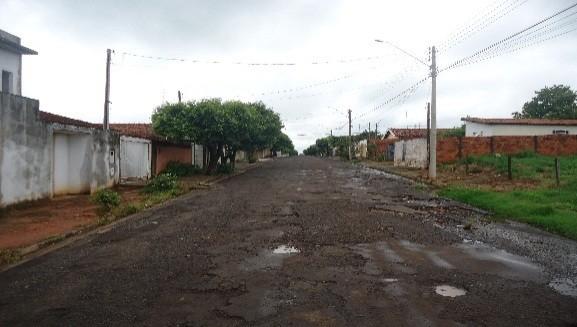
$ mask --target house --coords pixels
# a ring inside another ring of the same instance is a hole
[[[20,38],[4,31],[0,29],[0,66],[1,78],[0,91],[6,93],[21,95],[22,85],[22,55],[37,55],[37,52],[31,49],[22,46]]]
[[[389,128],[385,134],[384,138],[385,140],[392,139],[397,140],[395,139],[406,140],[422,138],[428,138],[428,130],[425,128]],[[437,132],[441,134],[445,132],[450,131],[450,129],[442,128],[437,128]]]
[[[503,136],[526,136],[563,135],[577,135],[577,120],[564,120],[542,119],[524,119],[482,118],[467,117],[460,119],[465,123],[466,131],[465,133],[467,137],[480,137]]]
[[[155,134],[151,124],[143,123],[133,123],[129,124],[110,124],[110,129],[120,135],[120,177],[122,181],[139,180],[144,180],[159,174],[167,167],[168,163],[173,161],[203,167],[206,160],[202,145],[185,142],[176,142]]]
[[[99,189],[113,186],[119,181],[118,150],[119,137],[90,123],[46,112],[39,111],[39,101],[0,91],[0,207],[20,202],[48,198],[59,195],[91,193]]]
[[[21,96],[22,78],[22,55],[38,53],[20,45],[20,38],[0,30],[0,66],[2,73],[2,88],[0,92],[0,207],[21,202],[68,194],[91,193],[99,189],[115,185],[118,180],[118,136],[91,123],[45,112],[39,110],[39,101]]]

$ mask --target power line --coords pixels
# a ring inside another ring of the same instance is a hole
[[[345,59],[313,61],[307,62],[271,62],[249,61],[235,61],[211,60],[191,59],[176,57],[169,57],[145,55],[128,52],[118,52],[122,55],[151,60],[174,62],[186,62],[196,64],[202,64],[215,65],[222,64],[246,66],[265,66],[263,67],[272,66],[286,66],[309,65],[320,65],[341,64],[345,64],[368,61],[373,61],[382,59],[389,56],[372,56],[352,58]]]
[[[577,7],[577,3],[576,3],[540,21],[525,28],[520,31],[513,34],[480,50],[471,55],[468,56],[456,61],[448,66],[438,71],[441,72],[454,68],[459,65],[476,57],[508,41],[513,39],[518,36],[562,14],[576,7]]]
[[[468,27],[464,27],[460,32],[456,33],[440,46],[440,51],[444,52],[456,46],[484,30],[494,23],[511,13],[529,1],[530,0],[515,0],[511,2],[508,0],[502,2],[496,7],[474,21]]]

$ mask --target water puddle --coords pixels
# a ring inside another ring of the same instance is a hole
[[[453,298],[466,295],[467,292],[465,290],[461,289],[448,285],[441,285],[435,287],[435,292],[439,295],[446,297],[450,297]]]
[[[571,279],[566,278],[564,279],[555,279],[549,283],[550,288],[551,287],[559,293],[563,295],[574,297],[577,297],[577,283],[571,280]]]
[[[387,283],[393,283],[398,282],[398,279],[394,278],[386,278],[382,279],[382,282]]]
[[[297,248],[290,246],[282,245],[273,250],[273,254],[291,254],[300,253],[300,249],[299,251]]]
[[[543,276],[542,272],[542,268],[532,262],[527,258],[512,254],[504,250],[502,250],[491,247],[479,242],[473,242],[458,245],[457,247],[470,257],[483,262],[496,262],[508,268],[509,269],[503,270],[498,274],[504,277],[515,278],[520,278],[526,280],[537,281],[541,280]]]

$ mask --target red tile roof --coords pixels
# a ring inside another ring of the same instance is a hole
[[[467,117],[461,119],[462,121],[482,124],[495,125],[534,125],[561,126],[577,126],[577,120],[568,120],[546,119],[529,119],[497,118],[483,118]]]
[[[110,124],[110,129],[120,134],[125,136],[129,136],[139,138],[163,141],[167,139],[154,133],[153,129],[151,124],[147,123],[122,123],[120,124]]]
[[[65,125],[69,125],[81,127],[94,128],[98,128],[99,125],[80,120],[75,119],[43,111],[39,111],[39,116],[40,120],[49,123],[56,123]]]
[[[423,138],[427,137],[427,129],[425,128],[393,128],[389,129],[385,137],[388,137],[390,131],[396,138],[401,139],[406,139]],[[438,132],[443,132],[449,130],[447,129],[437,129]]]

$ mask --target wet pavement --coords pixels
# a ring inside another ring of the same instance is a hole
[[[91,236],[67,247],[0,274],[0,326],[34,326],[87,325],[118,326],[133,325],[158,326],[577,326],[577,243],[516,223],[496,224],[483,219],[481,211],[431,195],[426,189],[405,179],[338,161],[299,157],[268,162],[262,167],[227,181],[210,190],[194,192],[164,206],[144,212],[108,232]]]

